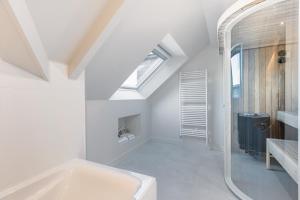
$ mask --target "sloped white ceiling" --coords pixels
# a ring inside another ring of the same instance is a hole
[[[101,47],[89,64],[86,74],[87,96],[90,99],[108,99],[119,87],[122,83],[151,50],[160,42],[165,35],[170,34],[176,41],[185,53],[187,57],[193,57],[207,45],[216,41],[216,33],[217,19],[229,4],[235,0],[225,0],[221,1],[215,0],[170,0],[125,0],[118,12],[121,15],[120,20],[109,36],[105,40]],[[25,0],[43,44],[48,54],[50,60],[66,63],[70,61],[76,49],[81,43],[101,14],[104,10],[109,0]]]
[[[209,37],[203,12],[201,8],[201,1],[197,0],[141,0],[126,0],[122,8],[123,12],[122,20],[117,26],[112,34],[94,58],[88,67],[86,73],[86,86],[88,99],[108,99],[120,86],[136,67],[144,58],[163,38],[166,34],[170,33],[183,50],[188,57],[193,57],[204,47],[209,43]]]
[[[0,32],[0,58],[6,62],[12,64],[25,70],[37,76],[42,78],[47,79],[48,63],[48,59],[41,42],[38,34],[34,26],[34,24],[25,2],[22,0],[2,0],[0,3],[0,25],[1,29]]]
[[[30,11],[34,19],[37,28],[43,43],[51,60],[67,63],[73,52],[79,44],[95,20],[101,12],[108,0],[26,0]]]
[[[218,45],[217,32],[217,22],[219,18],[227,8],[231,6],[233,3],[237,1],[238,0],[206,0],[208,1],[202,0],[203,1],[202,8],[202,9],[204,13],[205,19],[207,23],[207,27],[209,35],[210,42],[211,44],[216,46]]]
[[[34,60],[31,59],[31,55],[27,52],[27,48],[24,44],[22,38],[14,26],[14,23],[9,16],[9,15],[2,4],[0,4],[0,23],[1,27],[2,27],[6,27],[3,29],[1,28],[0,35],[0,39],[1,37],[0,43],[2,44],[0,49],[1,55],[2,58],[7,61],[10,62],[13,60],[19,60],[20,62],[21,63],[16,62],[15,65],[20,66],[24,66],[25,69],[29,70],[33,70],[33,73],[37,74],[41,73],[38,68],[34,68],[35,64]],[[18,59],[15,59],[16,55],[18,55]],[[15,48],[11,48],[11,46],[17,47]]]

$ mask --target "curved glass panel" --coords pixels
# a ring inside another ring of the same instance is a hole
[[[247,17],[234,26],[231,32],[232,49],[231,54],[231,98],[232,102],[231,147],[231,177],[234,184],[243,192],[254,200],[298,200],[297,177],[298,155],[298,124],[297,120],[298,110],[298,0],[288,0],[259,11]]]

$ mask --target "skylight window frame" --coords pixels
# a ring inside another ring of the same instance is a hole
[[[150,52],[156,55],[158,57],[162,59],[162,62],[161,62],[153,67],[151,67],[151,71],[142,76],[142,80],[138,83],[137,83],[136,87],[123,86],[124,82],[122,85],[119,89],[124,90],[138,90],[146,81],[150,79],[153,75],[160,67],[162,65],[171,57],[171,54],[168,52],[163,48],[159,46],[158,46],[163,52],[157,49],[154,49]],[[138,69],[136,68],[134,72]],[[147,57],[149,55],[148,53]]]

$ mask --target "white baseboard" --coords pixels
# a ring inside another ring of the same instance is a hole
[[[189,137],[175,139],[171,138],[165,138],[155,137],[151,137],[150,140],[156,142],[162,142],[172,144],[183,144],[185,140],[194,140],[198,138],[187,138]],[[224,151],[223,147],[220,146],[214,143],[209,143],[208,145],[209,149],[215,151],[224,152]]]
[[[150,139],[149,137],[139,143],[135,145],[131,148],[121,154],[117,157],[108,162],[104,163],[107,165],[111,165],[112,166],[117,164],[121,160],[128,154],[133,151],[137,149],[141,146],[148,142]]]
[[[194,140],[196,138],[184,138],[182,139],[180,138],[177,139],[169,138],[151,137],[149,137],[147,138],[131,148],[119,155],[118,157],[114,158],[110,161],[105,163],[105,164],[110,165],[115,165],[119,162],[128,154],[133,151],[137,149],[146,143],[150,141],[156,142],[160,142],[172,144],[179,145],[183,144],[186,140],[192,139]],[[209,149],[212,150],[217,151],[224,152],[223,148],[215,144],[209,144]]]
[[[183,142],[179,139],[181,138],[176,139],[168,138],[152,137],[149,139],[154,142],[162,142],[174,144],[179,144]]]
[[[212,143],[213,144],[209,144],[211,145],[209,146],[211,150],[215,151],[224,152],[224,148],[216,144]]]

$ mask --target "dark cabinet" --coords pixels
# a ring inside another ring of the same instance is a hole
[[[238,116],[238,138],[240,149],[245,150],[245,152],[255,156],[266,152],[266,138],[268,138],[270,133],[270,117],[268,114],[264,113],[239,113]]]

